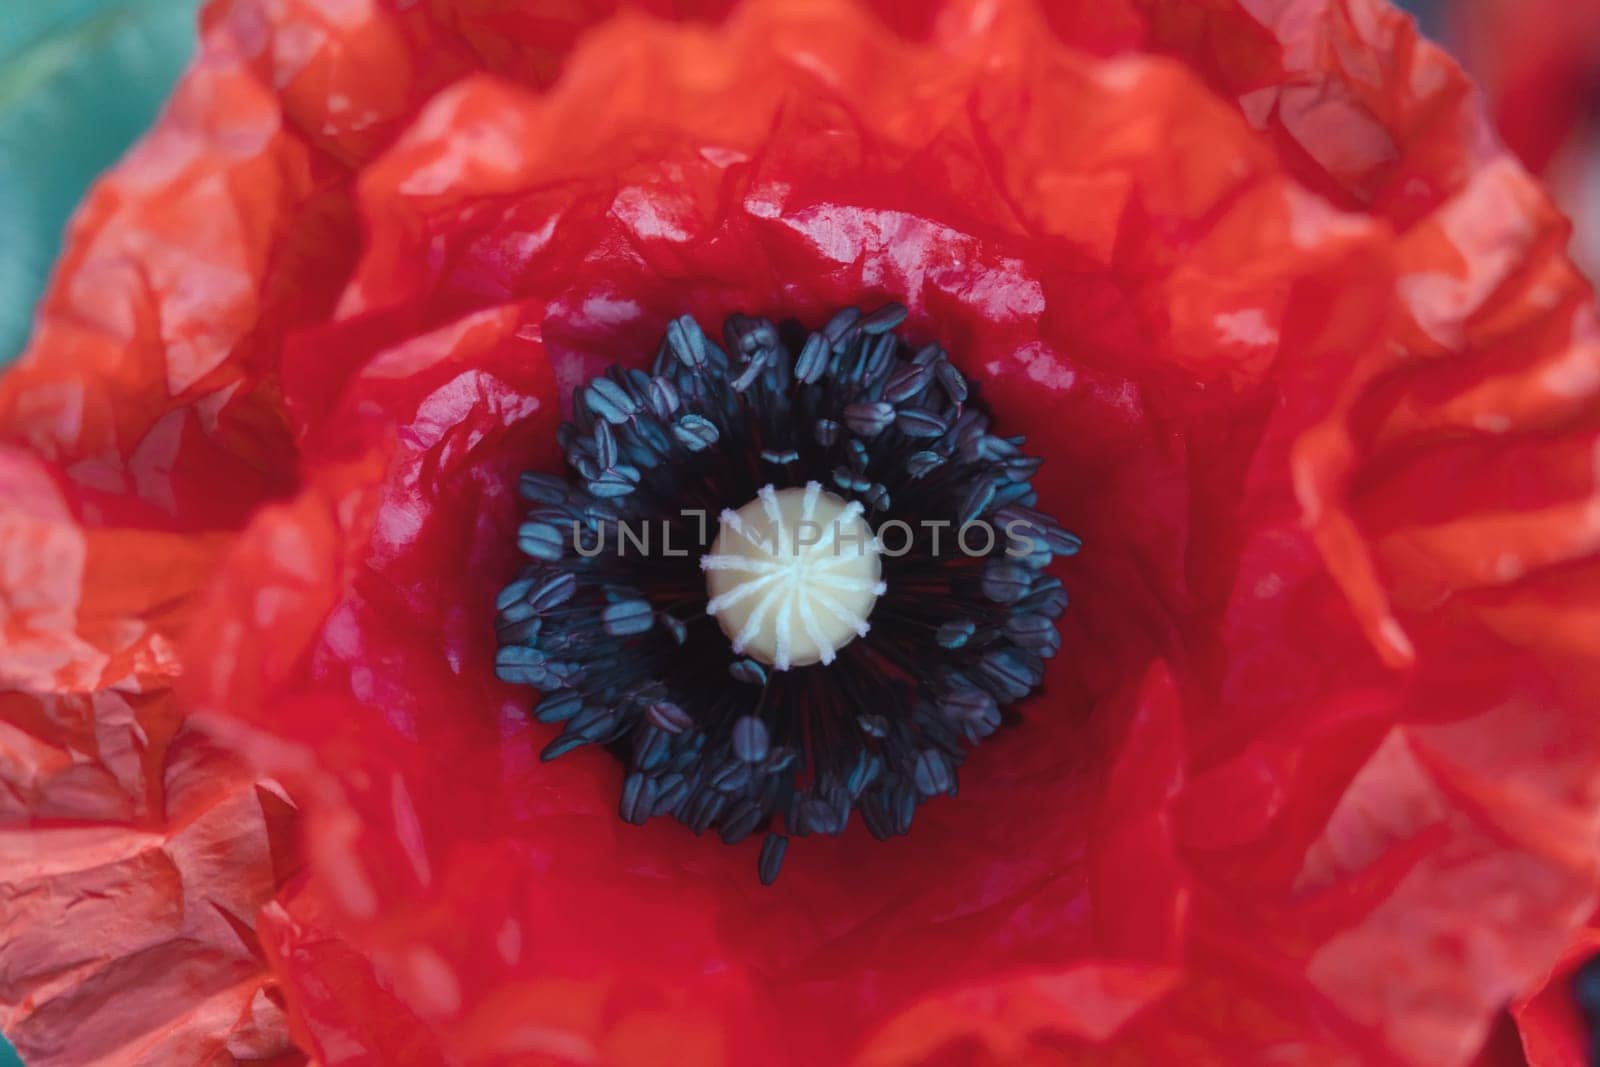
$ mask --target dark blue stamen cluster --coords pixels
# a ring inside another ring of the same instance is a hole
[[[954,795],[967,748],[998,729],[1010,706],[1037,688],[1061,641],[1055,624],[1068,602],[1059,580],[1043,573],[1052,556],[1076,553],[1079,541],[1038,510],[1030,482],[1041,462],[1020,452],[1023,438],[996,436],[980,399],[937,344],[912,350],[895,333],[907,311],[895,304],[868,314],[847,307],[816,332],[737,314],[726,321],[719,346],[687,315],[671,323],[650,372],[615,367],[576,392],[574,419],[559,430],[571,477],[527,473],[520,487],[531,508],[517,536],[529,563],[498,597],[499,677],[542,690],[534,716],[563,730],[542,753],[549,760],[591,743],[609,748],[627,768],[619,814],[632,823],[670,814],[698,834],[714,828],[729,844],[766,829],[758,867],[764,884],[776,878],[790,836],[842,833],[853,810],[879,839],[909,832],[917,806],[938,794]],[[717,515],[750,502],[765,485],[800,487],[813,480],[863,504],[874,528],[896,518],[912,528],[909,552],[881,559],[887,590],[874,607],[869,634],[843,647],[834,663],[777,671],[737,655],[712,617],[699,561],[717,534]],[[976,521],[1027,530],[1034,547],[1022,555],[1003,533],[982,558],[958,550],[958,527]],[[647,548],[618,536],[618,523],[654,538]]]

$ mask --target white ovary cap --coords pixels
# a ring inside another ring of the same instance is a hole
[[[868,631],[868,617],[884,589],[879,546],[858,502],[847,502],[813,482],[803,488],[776,490],[770,484],[740,510],[722,512],[719,532],[710,552],[701,559],[710,598],[706,612],[716,618],[737,652],[780,670],[834,660],[837,650]]]

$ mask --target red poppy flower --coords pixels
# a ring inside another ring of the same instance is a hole
[[[207,11],[204,52],[158,128],[85,205],[27,358],[0,383],[0,429],[16,486],[4,503],[5,727],[13,882],[30,905],[0,953],[8,1027],[35,1063],[74,1062],[84,1030],[113,1062],[210,1060],[300,1054],[322,1062],[1055,1062],[1092,1054],[1168,1060],[1468,1061],[1502,1004],[1544,970],[1595,905],[1600,731],[1584,701],[1596,688],[1598,343],[1591,290],[1561,253],[1566,223],[1489,133],[1460,71],[1379,0],[857,3],[780,0],[631,9],[491,0],[224,0]],[[538,761],[557,729],[529,719],[530,692],[496,679],[495,596],[518,573],[519,474],[560,471],[563,399],[607,366],[649,367],[670,322],[746,313],[820,326],[840,306],[906,306],[904,337],[944,345],[1006,433],[1027,435],[1039,505],[1083,538],[1083,554],[1053,567],[1072,597],[1041,691],[965,761],[959,797],[929,800],[908,837],[879,843],[860,826],[796,844],[772,887],[753,878],[754,842],[727,847],[660,819],[636,829],[616,817],[626,768],[598,750]],[[210,767],[218,743],[245,754],[280,786]],[[298,850],[281,845],[287,797],[298,811]]]

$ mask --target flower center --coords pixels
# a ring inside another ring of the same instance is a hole
[[[719,346],[687,315],[671,322],[650,369],[613,367],[575,392],[572,418],[557,433],[569,470],[524,474],[519,488],[530,507],[516,537],[527,564],[498,597],[496,670],[503,680],[539,690],[534,717],[562,729],[541,754],[551,760],[586,746],[605,747],[625,768],[618,814],[633,824],[668,815],[698,834],[714,829],[728,845],[764,832],[757,869],[764,884],[776,878],[792,837],[842,834],[856,819],[879,839],[909,832],[920,804],[953,794],[968,750],[1018,715],[1011,709],[1042,685],[1045,661],[1061,648],[1056,624],[1068,598],[1047,564],[1077,551],[1078,540],[1038,509],[1032,479],[1042,461],[1023,453],[1023,438],[996,434],[981,396],[938,344],[910,345],[897,334],[907,309],[891,304],[868,314],[846,307],[817,330],[737,314],[725,321]]]
[[[804,489],[764,487],[755,499],[736,511],[724,511],[713,550],[700,561],[707,578],[708,612],[716,618],[737,654],[748,655],[779,670],[816,663],[831,664],[839,648],[869,632],[867,619],[878,596],[885,592],[877,543],[858,502],[847,502],[811,481]]]

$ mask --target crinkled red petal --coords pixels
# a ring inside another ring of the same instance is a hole
[[[171,691],[181,668],[176,648],[186,605],[214,567],[222,539],[204,532],[175,533],[159,513],[142,515],[124,500],[88,492],[35,455],[0,448],[0,852],[6,882],[0,930],[0,1022],[29,1064],[227,1062],[297,1056],[287,1040],[282,1000],[253,932],[256,914],[297,864],[290,827],[294,809],[279,787],[263,781],[192,729]]]

